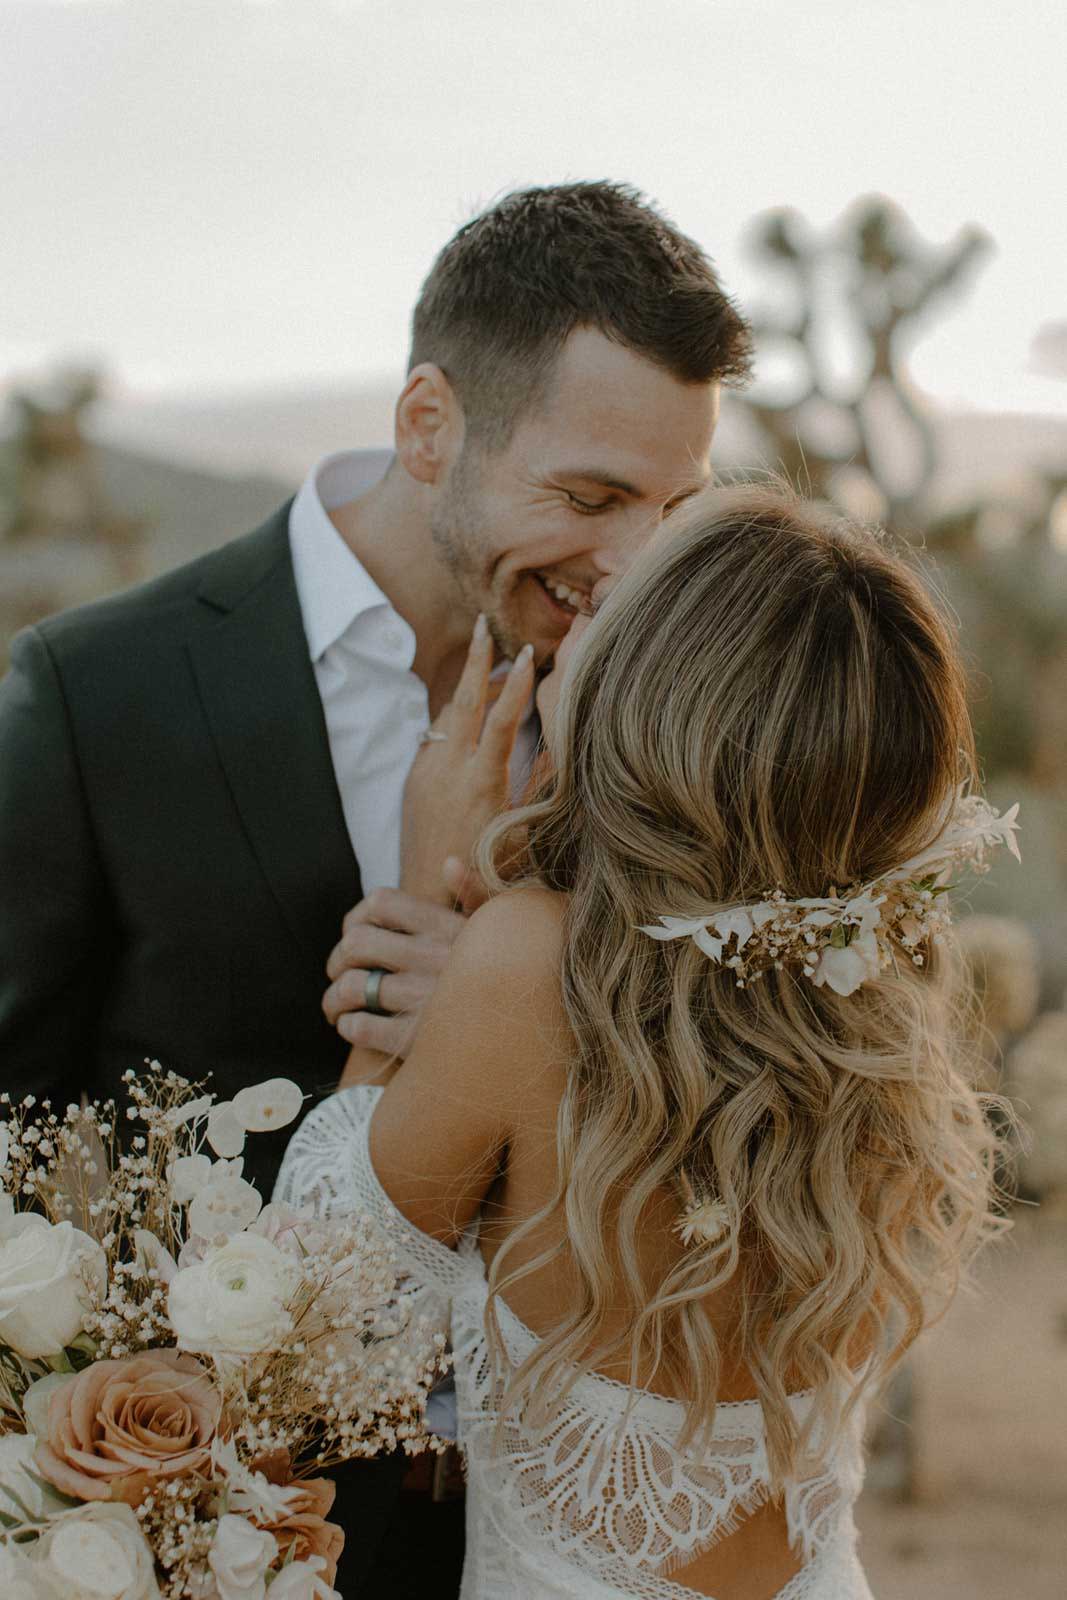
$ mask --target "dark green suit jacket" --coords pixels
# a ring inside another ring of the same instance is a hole
[[[210,1073],[220,1098],[266,1076],[291,1075],[310,1093],[335,1086],[347,1050],[320,1013],[326,962],[346,912],[360,897],[360,880],[345,824],[293,577],[286,506],[258,531],[147,585],[47,620],[17,637],[0,695],[0,1082],[14,1093],[50,1094],[59,1104],[117,1090],[122,1072],[152,1057],[196,1080]],[[268,1188],[289,1132],[249,1137],[245,1166]]]

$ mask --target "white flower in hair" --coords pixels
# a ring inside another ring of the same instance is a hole
[[[864,982],[877,976],[880,969],[880,950],[875,932],[869,930],[854,938],[842,948],[836,948],[831,944],[822,949],[814,972],[810,974],[812,983],[818,987],[826,985],[842,996],[848,996]]]
[[[683,1172],[678,1175],[678,1182],[686,1202],[684,1211],[674,1226],[684,1246],[697,1242],[712,1244],[717,1243],[730,1229],[730,1213],[724,1202],[711,1196],[698,1197],[693,1185],[687,1174]]]
[[[826,986],[846,997],[903,956],[919,967],[926,963],[925,949],[949,925],[950,917],[942,897],[951,886],[947,880],[951,869],[965,863],[978,873],[986,870],[986,852],[1003,843],[1020,860],[1016,838],[1018,804],[1001,816],[980,796],[960,792],[941,833],[928,847],[876,879],[843,895],[832,889],[827,897],[789,900],[780,888],[756,904],[727,907],[696,917],[660,916],[659,925],[642,926],[641,931],[660,942],[688,938],[714,962],[732,970],[739,988],[768,971],[797,966],[817,987]]]
[[[716,1200],[709,1200],[695,1204],[686,1211],[675,1225],[675,1230],[680,1236],[683,1244],[687,1246],[694,1242],[715,1243],[727,1232],[729,1225],[729,1214],[723,1202]]]

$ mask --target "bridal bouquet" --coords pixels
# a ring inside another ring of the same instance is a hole
[[[424,1424],[428,1393],[445,1366],[444,1338],[405,1292],[385,1230],[365,1216],[326,1221],[263,1201],[241,1172],[245,1134],[286,1126],[299,1112],[302,1093],[290,1080],[274,1079],[221,1102],[152,1062],[144,1076],[127,1073],[123,1139],[113,1101],[56,1111],[0,1096],[0,1595],[17,1600],[329,1600],[344,1534],[327,1519],[335,1493],[326,1470],[347,1458],[439,1447]]]

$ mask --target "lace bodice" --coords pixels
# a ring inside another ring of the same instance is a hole
[[[415,1228],[397,1211],[379,1184],[370,1159],[368,1133],[380,1089],[363,1086],[340,1092],[310,1113],[288,1146],[274,1198],[324,1214],[366,1210],[388,1223],[411,1280],[449,1308],[458,1408],[458,1439],[466,1454],[468,1474],[468,1545],[462,1600],[513,1600],[526,1595],[568,1600],[608,1600],[612,1596],[675,1600],[694,1592],[670,1580],[670,1573],[687,1564],[769,1498],[770,1484],[762,1413],[756,1400],[718,1406],[710,1447],[681,1453],[675,1444],[685,1411],[679,1402],[642,1390],[634,1400],[628,1387],[596,1374],[580,1376],[550,1427],[533,1433],[514,1416],[500,1420],[485,1328],[487,1284],[474,1226],[455,1252]],[[859,1417],[817,1477],[787,1486],[786,1507],[790,1539],[806,1564],[774,1600],[870,1600],[855,1554],[851,1507],[863,1480]],[[498,1298],[497,1315],[509,1358],[518,1363],[536,1346],[537,1338]],[[802,1416],[810,1397],[799,1394],[791,1402]]]

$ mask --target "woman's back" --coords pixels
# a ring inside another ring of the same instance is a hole
[[[773,1496],[756,1387],[733,1343],[737,1322],[732,1287],[719,1288],[705,1303],[725,1352],[715,1440],[677,1451],[688,1395],[660,1382],[649,1352],[638,1367],[637,1384],[648,1392],[630,1416],[629,1362],[621,1355],[599,1362],[577,1384],[563,1422],[551,1429],[546,1454],[537,1432],[509,1429],[500,1452],[485,1326],[488,1279],[505,1242],[515,1238],[494,1310],[510,1362],[519,1365],[572,1313],[580,1290],[564,1208],[553,1204],[558,1188],[558,1119],[576,1050],[564,1007],[560,976],[566,897],[528,886],[499,897],[478,913],[453,963],[419,1051],[440,1061],[446,1038],[454,1060],[459,1039],[467,1043],[467,1067],[434,1089],[438,1116],[479,1119],[490,1105],[506,1126],[496,1176],[475,1212],[462,1185],[453,1185],[450,1215],[443,1215],[439,1198],[446,1185],[426,1151],[418,1174],[424,1205],[412,1180],[409,1102],[391,1094],[378,1108],[367,1139],[377,1181],[418,1231],[461,1246],[468,1268],[448,1284],[471,1492],[498,1507],[491,1539],[499,1542],[509,1496],[552,1549],[570,1546],[600,1504],[623,1506],[635,1545],[647,1540],[671,1574],[648,1594],[667,1595],[675,1584],[719,1600],[771,1600],[830,1536],[851,1563],[849,1511],[853,1489],[837,1489],[834,1468],[820,1470],[815,1502],[798,1490],[791,1509]],[[678,1235],[678,1198],[666,1189],[647,1206],[635,1237],[650,1295],[686,1249]],[[633,1320],[621,1276],[591,1346],[627,1346]],[[339,1168],[350,1130],[334,1153],[324,1148],[313,1124],[294,1139],[285,1169],[291,1177],[311,1151],[316,1170]],[[853,1428],[842,1456],[841,1477],[858,1488],[858,1438]],[[636,1555],[623,1538],[617,1567],[600,1551],[611,1583]],[[807,1531],[808,1548],[797,1547],[799,1526]],[[417,1249],[419,1271],[429,1270],[425,1255]],[[603,1449],[615,1460],[593,1462]]]
[[[520,1232],[507,1260],[508,1272],[531,1269],[517,1278],[504,1296],[512,1311],[533,1331],[543,1335],[557,1326],[573,1306],[578,1287],[565,1215],[559,1206],[550,1210],[559,1185],[558,1120],[568,1074],[575,1066],[576,1052],[563,1001],[561,975],[566,904],[564,895],[528,886],[500,897],[481,915],[492,919],[487,934],[499,962],[512,968],[511,993],[521,989],[522,1003],[507,1009],[508,1048],[525,1063],[521,1084],[516,1084],[512,1134],[501,1171],[483,1206],[479,1238],[481,1254],[488,1272],[505,1240]],[[645,1205],[636,1234],[638,1261],[650,1292],[686,1254],[678,1230],[678,1195],[665,1187]],[[736,1322],[733,1291],[726,1285],[704,1302],[729,1353]],[[725,1402],[754,1398],[756,1391],[740,1360],[728,1360],[719,1394]],[[625,1341],[633,1318],[628,1310],[614,1309],[605,1317],[600,1336],[609,1345]],[[622,1384],[630,1381],[629,1361],[620,1355],[596,1369]],[[647,1359],[637,1378],[642,1387],[656,1387],[656,1378]],[[664,1392],[685,1400],[668,1383]],[[625,1302],[620,1275],[619,1308]],[[551,1257],[539,1266],[532,1265],[543,1256]]]
[[[568,1070],[574,1065],[574,1042],[567,1023],[561,983],[565,897],[548,891],[525,887],[496,902],[494,937],[497,948],[525,966],[531,1015],[524,1020],[533,1035],[523,1048],[543,1055],[543,1070],[524,1079],[512,1138],[502,1172],[484,1207],[479,1233],[479,1250],[488,1272],[504,1241],[550,1206],[558,1187],[557,1122]],[[803,1565],[790,1543],[785,1506],[766,1502],[742,1515],[735,1530],[672,1571],[671,1581],[718,1600],[771,1600]],[[540,1255],[552,1258],[516,1280],[504,1296],[509,1311],[534,1335],[552,1331],[571,1309],[578,1286],[564,1218],[558,1208],[520,1237],[508,1261],[509,1270],[530,1266]],[[685,1248],[679,1236],[677,1195],[663,1189],[644,1210],[635,1238],[642,1271],[651,1289],[683,1257]],[[725,1285],[704,1302],[717,1329],[725,1356],[718,1397],[724,1405],[756,1401],[756,1387],[733,1343],[737,1322],[734,1291]],[[624,1345],[633,1315],[619,1308],[603,1319],[602,1338],[612,1345]],[[597,1373],[623,1386],[630,1382],[629,1361],[620,1354],[596,1367]],[[639,1386],[658,1392],[650,1354],[636,1373]],[[669,1381],[664,1387],[668,1398],[686,1400]],[[618,1396],[605,1389],[605,1398],[617,1406]]]

